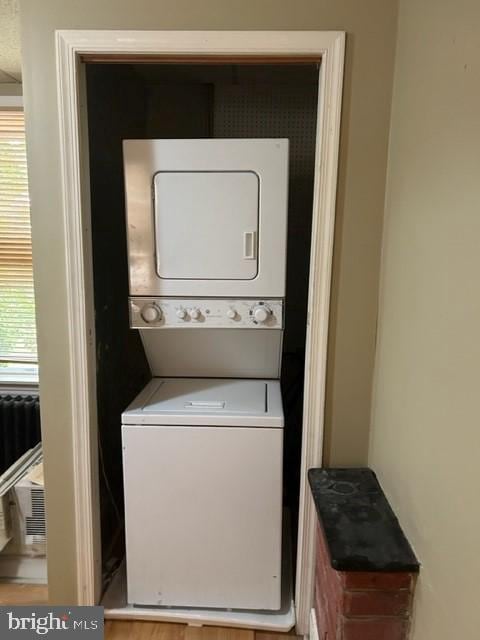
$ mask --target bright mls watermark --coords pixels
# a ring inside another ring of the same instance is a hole
[[[81,607],[17,606],[7,607],[1,606],[0,611],[0,639],[13,638],[29,640],[34,638],[51,637],[59,640],[63,638],[68,639],[74,638],[90,640],[104,640],[104,618],[103,607]]]

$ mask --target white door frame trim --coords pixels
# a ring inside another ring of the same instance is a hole
[[[95,351],[90,239],[90,213],[88,193],[88,163],[85,132],[81,130],[84,101],[81,56],[91,54],[177,56],[318,56],[321,60],[319,75],[319,92],[307,337],[301,476],[296,598],[298,633],[308,634],[314,579],[315,556],[314,509],[307,485],[307,469],[322,464],[327,344],[335,210],[345,38],[344,32],[309,31],[99,31],[62,30],[56,32],[57,78],[66,256],[72,410],[71,421],[73,447],[76,539],[77,605],[97,604],[99,580],[99,522],[96,406],[95,401]]]

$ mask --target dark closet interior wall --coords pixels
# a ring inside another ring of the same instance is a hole
[[[285,498],[296,520],[298,505],[304,361],[314,166],[318,70],[315,65],[233,65],[166,65],[88,64],[87,69],[88,110],[97,358],[97,396],[101,466],[102,543],[105,569],[110,558],[122,549],[123,493],[121,451],[121,413],[149,379],[150,373],[138,332],[129,328],[128,311],[128,283],[122,153],[122,140],[130,138],[195,138],[212,137],[255,138],[281,137],[290,139],[289,205],[286,314],[282,383],[286,419],[285,440]]]
[[[120,433],[120,414],[149,379],[149,369],[138,333],[129,330],[128,305],[128,285],[122,153],[122,140],[126,137],[144,137],[146,110],[146,91],[131,68],[121,66],[110,67],[108,74],[99,66],[87,65],[87,93],[93,262],[96,345],[98,422],[99,430],[100,488],[102,539],[102,556],[105,560],[112,554],[111,545],[115,543],[122,544],[123,526],[123,506],[122,457]]]

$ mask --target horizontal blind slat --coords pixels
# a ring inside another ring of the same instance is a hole
[[[28,188],[28,177],[26,159],[24,117],[21,110],[0,110],[0,362],[35,363],[37,358],[31,242],[30,207]]]

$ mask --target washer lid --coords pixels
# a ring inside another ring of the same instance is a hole
[[[253,380],[243,381],[199,379],[194,380],[184,379],[162,380],[144,407],[145,413],[184,412],[191,414],[203,413],[252,414],[264,414],[267,410],[267,386],[265,382]]]
[[[143,391],[122,415],[123,424],[181,425],[258,426],[283,426],[283,418],[279,382],[266,380],[199,379],[185,378],[156,378],[151,381]]]

